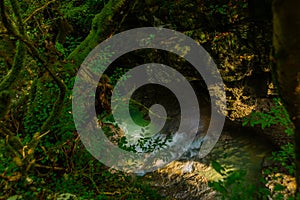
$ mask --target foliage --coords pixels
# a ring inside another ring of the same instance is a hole
[[[99,13],[104,6],[107,2],[106,0],[89,0],[85,1],[71,0],[66,0],[62,5],[61,11],[71,24],[76,31],[72,34],[75,38],[78,38],[84,36],[85,38],[89,32],[91,27],[92,19],[94,18],[95,14]]]
[[[253,200],[257,199],[257,188],[253,185],[249,185],[246,180],[246,172],[242,170],[237,170],[225,171],[225,168],[219,163],[215,161],[212,161],[212,167],[220,174],[224,177],[223,180],[209,182],[209,186],[218,192],[222,199],[223,200],[238,200],[242,199],[249,200]]]
[[[40,131],[40,128],[47,118],[48,118],[51,111],[51,105],[55,102],[56,98],[55,98],[54,94],[57,93],[57,87],[55,88],[54,84],[49,82],[44,79],[45,80],[35,80],[31,87],[31,90],[29,100],[27,104],[28,109],[23,122],[24,124],[25,133],[28,137],[33,135],[36,132]]]
[[[272,156],[271,159],[279,163],[282,167],[282,168],[286,170],[288,174],[293,175],[294,175],[295,171],[295,165],[294,161],[295,157],[294,145],[290,143],[289,143],[282,146],[281,146],[279,151],[272,152]]]
[[[266,112],[252,112],[248,117],[244,119],[243,124],[244,126],[248,124],[250,124],[250,126],[261,125],[262,128],[269,127],[273,125],[277,125],[279,124],[286,128],[284,132],[289,136],[294,134],[294,127],[285,108],[281,102],[282,101],[278,98],[273,98],[274,106],[275,107],[271,107],[270,111],[265,113]],[[295,171],[295,166],[293,162],[295,158],[294,145],[289,143],[280,147],[280,150],[272,153],[272,157],[271,159],[277,162],[279,162],[282,167],[283,168],[287,170],[289,174],[293,175]]]
[[[261,125],[262,128],[269,127],[272,125],[276,125],[280,124],[286,128],[285,132],[288,136],[293,134],[293,125],[286,110],[281,101],[279,98],[273,98],[274,106],[270,108],[270,111],[266,113],[264,112],[252,112],[249,116],[245,118],[243,122],[243,126],[250,124],[250,126]]]
[[[78,37],[68,36],[67,35],[65,44],[63,44],[63,48],[64,47],[62,51],[66,53],[63,54],[65,58],[79,45],[82,40],[82,37]]]
[[[274,98],[274,107],[271,107],[270,111],[265,113],[266,112],[252,112],[248,117],[244,119],[243,124],[244,126],[250,123],[250,126],[261,125],[261,128],[265,128],[274,125],[282,125],[285,129],[285,133],[290,136],[294,134],[294,129],[293,124],[290,119],[287,111],[281,102],[280,98]],[[273,166],[268,168],[264,170],[265,175],[271,175],[274,179],[278,179],[273,175],[280,171],[283,171],[288,174],[294,176],[295,172],[295,162],[294,164],[295,157],[295,153],[294,144],[288,143],[281,146],[280,150],[272,152],[272,156],[268,159],[273,161],[280,166]],[[282,191],[286,188],[278,183],[275,187],[274,192]],[[284,199],[281,193],[275,194],[276,199]]]
[[[140,181],[132,180],[131,176],[120,173],[111,172],[91,156],[80,142],[79,137],[76,132],[72,117],[72,111],[71,96],[74,79],[67,74],[63,66],[67,57],[83,39],[73,35],[65,38],[65,42],[61,42],[64,38],[56,39],[62,35],[63,27],[57,27],[57,20],[65,20],[60,10],[60,4],[56,1],[41,1],[31,0],[24,2],[20,2],[22,19],[26,26],[26,32],[9,30],[2,32],[8,35],[13,49],[9,52],[9,56],[17,52],[13,65],[12,73],[8,73],[9,66],[1,59],[1,66],[7,74],[1,75],[3,88],[7,89],[6,85],[12,86],[13,95],[9,90],[2,91],[0,96],[11,104],[8,97],[12,96],[13,105],[11,110],[5,103],[5,111],[8,111],[7,119],[12,121],[1,121],[1,132],[7,140],[0,139],[0,172],[1,176],[0,187],[4,189],[0,191],[0,197],[5,198],[13,194],[21,194],[23,199],[45,199],[53,193],[70,192],[79,195],[84,199],[90,198],[103,199],[115,198],[120,199],[162,199],[162,197]],[[89,18],[84,17],[76,19],[79,23],[77,28],[79,36],[83,31],[80,26],[84,27],[87,32],[90,28],[86,20],[91,20],[103,5],[104,1],[72,1],[72,3],[80,3],[81,7],[75,12],[71,13],[75,20],[82,9],[86,9],[85,14],[89,14]],[[13,24],[13,28],[18,28],[18,18],[13,7],[5,1],[6,16],[13,18],[8,20],[7,25]],[[22,42],[26,40],[26,47],[29,51],[21,51],[25,44],[19,41],[15,42],[19,36]],[[19,142],[21,149],[13,147],[13,140]],[[16,81],[17,75],[16,71],[23,75],[20,81]],[[66,94],[61,91],[61,84],[67,87]],[[51,118],[51,127],[44,126]],[[59,98],[64,100],[56,107]],[[69,10],[63,10],[71,12],[76,6]],[[16,36],[16,31],[22,34]],[[17,0],[10,0],[15,4]]]
[[[213,0],[205,3],[208,15],[210,18],[215,24],[215,25],[220,23],[223,25],[227,25],[236,23],[240,20],[243,20],[244,16],[239,16],[242,10],[244,10],[248,8],[248,1],[244,0],[243,1],[239,0],[229,1],[224,1],[222,2]],[[212,18],[215,18],[218,17],[219,22],[217,22]]]
[[[108,115],[108,116],[102,119],[102,120],[106,125],[103,126],[103,130],[108,137],[112,136],[116,134],[119,135],[120,130],[127,132],[124,136],[118,137],[117,142],[118,146],[122,149],[133,152],[141,151],[146,153],[153,152],[157,151],[157,150],[165,148],[167,146],[167,142],[171,142],[171,136],[167,136],[165,137],[161,136],[153,137],[151,131],[147,126],[150,121],[143,119],[144,113],[140,111],[138,106],[135,104],[130,104],[129,107],[132,119],[137,125],[142,127],[140,129],[133,132],[133,130],[127,130],[126,126],[122,125],[118,125],[114,120],[112,115]],[[132,136],[139,138],[134,142],[128,141],[127,137],[134,137]],[[128,109],[126,105],[122,105],[120,109]],[[107,125],[111,125],[115,128],[112,128]]]

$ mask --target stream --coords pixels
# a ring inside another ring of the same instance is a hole
[[[173,197],[177,199],[217,199],[215,191],[208,187],[208,181],[216,181],[222,179],[223,177],[213,169],[210,163],[213,159],[223,165],[226,171],[231,170],[244,170],[247,172],[246,177],[248,184],[258,185],[261,172],[261,168],[264,157],[270,155],[273,148],[267,141],[252,133],[242,129],[244,132],[236,132],[236,130],[224,131],[221,136],[218,142],[209,155],[201,159],[185,157],[179,160],[171,162],[167,166],[156,171],[148,174],[144,177],[147,181],[164,195]]]
[[[217,181],[223,179],[224,177],[214,170],[211,165],[211,161],[216,161],[222,165],[227,172],[231,170],[241,170],[246,171],[245,180],[246,178],[246,184],[257,186],[260,184],[261,172],[262,165],[264,158],[270,155],[274,148],[268,141],[253,132],[250,129],[242,127],[234,127],[227,124],[224,128],[222,133],[217,143],[209,154],[205,157],[200,159],[195,152],[199,152],[200,146],[189,150],[190,152],[184,154],[184,156],[153,172],[142,174],[142,178],[156,189],[163,195],[177,199],[188,199],[192,200],[199,199],[218,199],[217,193],[208,186],[208,181]],[[201,111],[202,131],[205,131],[209,122],[209,117],[208,110],[202,109]]]
[[[152,172],[144,174],[140,174],[145,181],[149,183],[162,194],[177,199],[189,199],[193,200],[198,199],[218,199],[215,191],[208,187],[208,181],[217,181],[223,179],[224,177],[214,170],[211,165],[211,161],[215,161],[219,163],[225,168],[225,172],[237,170],[241,170],[246,171],[245,179],[247,184],[257,186],[260,184],[261,172],[262,165],[264,158],[270,155],[274,148],[267,140],[256,134],[247,128],[241,127],[234,127],[226,124],[217,143],[209,154],[205,157],[201,159],[197,157],[200,147],[194,145],[192,150],[191,148],[179,159],[173,161],[164,167]],[[209,115],[204,115],[202,129],[205,130],[209,121]],[[135,132],[128,127],[126,132],[132,133]],[[176,143],[177,138],[175,133],[172,142]]]
[[[221,180],[226,177],[221,175],[211,167],[211,162],[215,161],[219,163],[225,168],[225,172],[237,170],[242,170],[246,172],[245,178],[246,184],[253,185],[256,187],[260,185],[261,171],[262,165],[264,158],[270,155],[274,148],[267,140],[256,134],[251,129],[247,128],[234,126],[230,123],[226,123],[218,141],[210,153],[203,158],[197,157],[202,143],[196,142],[194,146],[193,143],[186,153],[178,159],[171,162],[163,167],[151,172],[138,174],[143,179],[164,195],[176,199],[188,199],[192,200],[199,199],[218,199],[217,193],[208,186],[208,182]],[[169,146],[176,145],[177,139],[179,142],[182,133],[174,133],[173,129],[177,130],[180,113],[177,110],[181,108],[168,91],[160,92],[150,87],[146,100],[142,99],[147,95],[143,93],[143,98],[137,97],[136,101],[141,102],[145,105],[152,105],[147,101],[150,99],[152,103],[161,105],[167,110],[167,116],[171,118],[167,125],[160,129],[164,135],[171,133],[172,139],[171,143],[167,143]],[[205,98],[202,91],[196,91],[199,102],[200,109],[200,121],[194,121],[199,119],[187,119],[188,123],[201,125],[196,134],[201,139],[206,133],[210,120],[211,107]],[[125,137],[134,143],[140,138],[139,133],[140,131],[130,127],[130,123],[125,122],[121,126],[125,133]],[[136,113],[132,112],[131,116],[136,122],[145,120],[145,115],[141,114],[140,115],[138,109]],[[141,151],[141,148],[136,148],[137,153]],[[144,109],[143,113],[148,112]],[[159,99],[153,102],[153,99]],[[146,137],[154,137],[150,135]]]

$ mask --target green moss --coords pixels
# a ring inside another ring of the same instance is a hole
[[[28,103],[27,105],[28,109],[25,116],[26,116],[24,122],[25,131],[31,135],[35,133],[36,132],[40,131],[40,128],[49,115],[51,109],[50,105],[53,105],[54,101],[48,98],[54,95],[48,88],[44,86],[44,84],[40,79],[36,79],[31,86],[30,94]]]
[[[101,11],[100,13],[95,16],[92,22],[92,25],[91,30],[89,34],[83,42],[71,53],[67,59],[75,66],[73,67],[78,67],[83,61],[90,52],[93,49],[102,41],[108,38],[109,34],[111,34],[116,27],[115,27],[113,19],[118,15],[120,15],[120,11],[124,6],[126,1],[124,0],[110,0]]]
[[[20,73],[23,67],[24,60],[26,52],[25,44],[23,42],[19,42],[17,46],[17,51],[14,58],[14,62],[12,68],[9,72],[4,78],[0,84],[0,91],[1,91],[0,95],[1,109],[0,114],[0,118],[2,118],[7,112],[9,108],[11,101],[11,93],[10,89],[17,80]]]
[[[9,73],[5,76],[3,80],[0,84],[0,91],[9,89],[14,83],[17,79],[19,74],[23,67],[24,59],[26,52],[25,44],[23,42],[19,42],[16,54],[14,58],[14,62],[12,68]]]

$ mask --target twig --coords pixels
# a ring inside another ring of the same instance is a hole
[[[116,192],[103,192],[100,194],[110,195],[111,196],[118,195],[122,194],[118,191],[114,191]]]
[[[38,168],[50,169],[57,170],[65,171],[67,169],[59,167],[58,167],[44,166],[46,165],[35,164],[34,166]]]
[[[37,137],[37,140],[39,140],[50,132],[50,130],[46,131],[46,132],[42,134]]]

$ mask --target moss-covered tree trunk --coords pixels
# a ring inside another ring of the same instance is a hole
[[[75,67],[75,71],[87,56],[90,52],[93,49],[101,42],[113,35],[118,30],[129,11],[136,3],[136,0],[110,0],[101,11],[100,13],[96,15],[92,22],[92,26],[89,35],[85,39],[68,57],[69,62],[66,67],[69,69]]]
[[[297,191],[298,195],[300,191],[300,12],[300,0],[274,0],[273,5],[273,25],[274,27],[273,40],[275,51],[276,68],[281,96],[285,102],[290,116],[295,126],[296,169]]]

